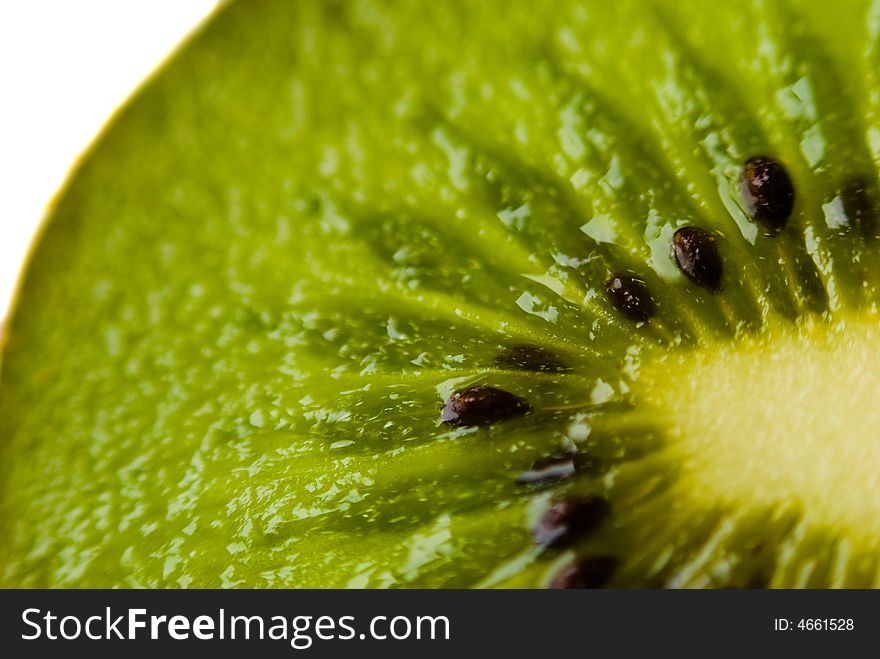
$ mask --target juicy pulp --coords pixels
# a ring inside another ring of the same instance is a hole
[[[58,199],[28,268],[4,348],[0,400],[0,584],[18,586],[541,586],[568,555],[546,555],[531,544],[529,528],[550,493],[515,481],[535,461],[564,449],[587,456],[594,467],[552,489],[609,498],[614,512],[606,524],[569,551],[620,557],[612,585],[873,585],[878,567],[872,533],[880,459],[870,442],[880,275],[877,244],[849,228],[840,192],[853,177],[876,182],[880,150],[880,2],[726,2],[707,7],[699,2],[340,2],[269,0],[228,4],[115,118]],[[783,161],[796,188],[795,212],[780,235],[770,238],[747,216],[738,193],[741,164],[758,153]],[[456,391],[481,383],[527,399],[531,414],[485,428],[450,428],[439,423],[440,406]],[[684,224],[715,231],[725,271],[718,294],[693,286],[669,257],[671,236]],[[614,312],[601,290],[610,274],[624,269],[643,277],[657,303],[657,317],[640,325]],[[571,368],[560,373],[497,368],[496,355],[519,343],[540,346]]]

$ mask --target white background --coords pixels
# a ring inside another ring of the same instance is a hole
[[[214,7],[217,0],[0,0],[0,323],[5,316],[31,240],[51,198],[63,182],[68,171],[118,105],[125,100],[136,87]]]

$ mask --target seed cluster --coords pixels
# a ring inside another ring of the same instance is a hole
[[[767,156],[754,156],[744,164],[740,179],[741,193],[749,218],[762,226],[771,238],[783,230],[793,211],[795,200],[794,185],[782,164]],[[569,495],[552,499],[531,528],[533,543],[549,550],[566,547],[599,528],[611,513],[610,502],[598,495]],[[670,257],[687,280],[711,293],[720,293],[725,272],[719,235],[699,226],[682,226],[674,232],[670,245]],[[458,426],[483,426],[526,414],[531,408],[525,400],[503,389],[482,385],[456,392],[444,405],[440,416],[443,422]],[[646,281],[636,273],[621,271],[614,274],[603,283],[606,299],[617,312],[635,323],[648,323],[659,311]],[[594,588],[604,586],[619,568],[619,558],[606,554],[591,554],[573,560],[559,569],[548,582],[548,588]],[[555,354],[541,347],[527,344],[514,344],[502,349],[495,358],[495,366],[502,369],[549,373],[570,371],[569,366]],[[840,188],[840,197],[849,225],[865,236],[872,236],[877,230],[872,188],[864,179],[855,178]],[[516,478],[517,484],[531,486],[556,485],[581,471],[577,454],[563,453],[536,462]]]
[[[783,164],[767,156],[754,156],[745,163],[740,178],[742,196],[750,218],[763,226],[772,237],[784,228],[794,208],[795,194],[793,184]],[[703,227],[685,226],[675,230],[670,247],[671,257],[684,276],[693,283],[713,293],[721,292],[724,268],[717,236]],[[605,282],[604,289],[610,304],[625,317],[637,322],[646,322],[656,314],[657,308],[645,281],[633,273],[616,273]],[[875,223],[872,203],[865,184],[859,180],[848,185],[842,192],[844,207],[851,224],[865,233],[873,232]]]

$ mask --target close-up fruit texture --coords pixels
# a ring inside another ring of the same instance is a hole
[[[819,587],[871,587],[880,583],[880,242],[880,1],[519,1],[244,0],[225,4],[116,114],[56,199],[25,271],[4,339],[0,393],[0,585],[11,587]]]

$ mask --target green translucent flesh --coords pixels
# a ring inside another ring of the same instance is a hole
[[[231,3],[120,113],[62,194],[29,268],[5,347],[0,395],[0,584],[27,586],[537,586],[569,555],[612,553],[623,561],[611,585],[864,585],[874,582],[875,559],[804,522],[797,508],[770,510],[689,507],[676,491],[677,460],[664,447],[664,428],[638,405],[638,363],[668,349],[693,349],[761,330],[769,318],[792,324],[815,312],[834,318],[875,310],[880,292],[877,246],[845,227],[829,226],[824,210],[850,175],[876,182],[880,152],[879,3],[729,2],[708,11],[698,2],[559,3],[341,3],[276,1]],[[551,492],[598,492],[611,500],[615,515],[595,534],[565,552],[540,552],[531,546],[528,525]],[[798,193],[789,228],[770,239],[744,216],[736,182],[743,160],[758,153],[784,161]],[[480,382],[526,397],[534,410],[524,417],[478,430],[439,425],[439,408],[452,391]],[[722,295],[711,295],[683,279],[668,258],[670,234],[685,223],[717,230],[725,266]],[[628,268],[646,279],[658,303],[658,317],[636,326],[609,308],[600,287],[610,274]],[[563,447],[588,455],[595,467],[550,491],[515,484],[516,474]],[[563,375],[504,371],[493,363],[500,349],[520,343],[540,344],[572,367]]]

